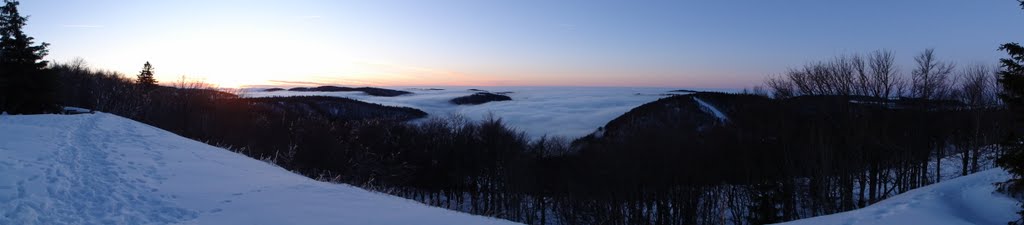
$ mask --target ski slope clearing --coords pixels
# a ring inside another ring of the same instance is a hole
[[[409,200],[368,191],[348,185],[319,182],[266,163],[242,155],[194,141],[130,120],[107,114],[58,115],[0,116],[0,224],[514,224],[507,221],[471,215],[428,206]]]
[[[701,107],[702,110],[709,113],[713,115],[721,121],[724,122],[728,121],[728,117],[722,112],[710,104],[696,97],[692,98],[697,102],[698,102]]]
[[[1007,180],[1009,176],[1004,170],[996,168],[946,181],[910,191],[879,202],[864,208],[847,212],[781,223],[785,225],[873,225],[910,224],[947,225],[967,225],[971,224],[984,225],[1004,225],[1018,217],[1015,213],[1019,208],[1016,201],[1003,195],[994,192],[995,187],[993,183]]]

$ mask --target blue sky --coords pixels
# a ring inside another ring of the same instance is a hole
[[[514,85],[599,86],[653,86],[731,88],[759,85],[765,75],[782,72],[811,60],[824,59],[839,54],[864,53],[879,49],[892,49],[905,69],[909,69],[912,55],[926,48],[935,48],[939,57],[962,64],[994,63],[1002,54],[995,50],[1000,43],[1024,40],[1024,31],[1017,26],[1024,21],[1024,13],[1013,0],[816,1],[810,0],[766,1],[321,1],[310,0],[276,1],[199,1],[23,0],[21,12],[30,16],[27,32],[38,40],[52,43],[50,59],[63,62],[79,56],[95,67],[133,74],[148,60],[157,68],[157,79],[168,82],[184,76],[226,86],[307,82],[349,85]]]

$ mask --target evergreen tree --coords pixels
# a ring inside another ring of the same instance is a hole
[[[154,69],[151,64],[147,61],[144,65],[143,69],[137,77],[137,81],[139,85],[141,85],[147,89],[151,89],[151,88],[155,87],[157,82],[154,77]]]
[[[1016,43],[1008,43],[1001,46],[999,50],[1008,52],[1009,58],[1001,58],[1001,71],[998,72],[999,77],[998,81],[1003,87],[1000,97],[1005,103],[1017,122],[1015,126],[1014,132],[1020,133],[1024,124],[1024,47]],[[1013,177],[1005,183],[1007,191],[1018,196],[1024,192],[1024,159],[1024,137],[1015,135],[1004,146],[1005,152],[995,162],[1008,171]],[[1008,224],[1016,224],[1020,225],[1024,224],[1024,211],[1017,212],[1022,218]],[[1018,0],[1022,8],[1024,8],[1024,0]]]
[[[1022,131],[1021,126],[1024,122],[1024,48],[1016,43],[1009,43],[1003,45],[1000,49],[1009,52],[1010,58],[1001,59],[1002,69],[999,73],[999,81],[1003,87],[1000,97],[1007,106],[1017,122],[1015,131],[1018,135]],[[1024,180],[1021,179],[1024,174],[1024,137],[1014,135],[1004,146],[1005,152],[995,161],[1003,168],[1010,172],[1013,177],[1006,183],[1006,188],[1008,192],[1019,194],[1024,191]],[[1024,224],[1024,220],[1018,220],[1015,224]],[[1024,210],[1018,213],[1024,218]]]
[[[17,9],[19,2],[15,0],[5,0],[4,5],[0,7],[0,111],[5,111],[16,114],[33,113],[41,113],[57,109],[55,97],[56,76],[46,69],[48,63],[42,59],[47,53],[47,43],[34,45],[33,38],[26,35],[21,29],[26,25],[27,18],[20,15]]]

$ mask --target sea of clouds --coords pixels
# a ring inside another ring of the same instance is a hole
[[[587,87],[384,87],[390,89],[410,91],[415,94],[392,97],[371,96],[360,92],[297,92],[287,91],[263,92],[258,89],[248,89],[242,96],[249,97],[296,96],[310,95],[343,97],[391,106],[403,106],[415,108],[425,111],[432,117],[447,117],[458,115],[479,121],[490,116],[502,119],[508,125],[526,133],[531,139],[543,136],[562,136],[570,139],[584,136],[591,133],[611,120],[640,105],[666,97],[670,94],[682,94],[671,92],[677,88],[663,88]],[[478,92],[470,89],[476,89],[508,95],[514,100],[493,102],[477,105],[455,105],[448,101],[454,98],[468,95]]]

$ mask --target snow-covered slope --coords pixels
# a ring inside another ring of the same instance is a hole
[[[1016,217],[1015,212],[1019,209],[1015,200],[1009,198],[994,192],[995,187],[993,183],[1007,180],[1009,175],[1000,168],[983,171],[978,173],[949,180],[907,192],[858,210],[788,222],[781,224],[788,225],[829,225],[833,224],[852,225],[866,225],[870,224],[885,225],[910,224],[949,225],[989,224],[994,225],[1004,225]]]
[[[728,121],[728,117],[723,113],[717,109],[717,108],[706,102],[697,97],[693,97],[693,99],[697,102],[698,102],[701,107],[701,109],[711,114],[712,114],[721,121],[723,122]]]
[[[413,201],[371,192],[347,185],[319,182],[232,152],[180,137],[171,133],[113,115],[99,113],[78,115],[0,116],[0,224],[513,224],[507,221],[465,214],[424,205]]]

